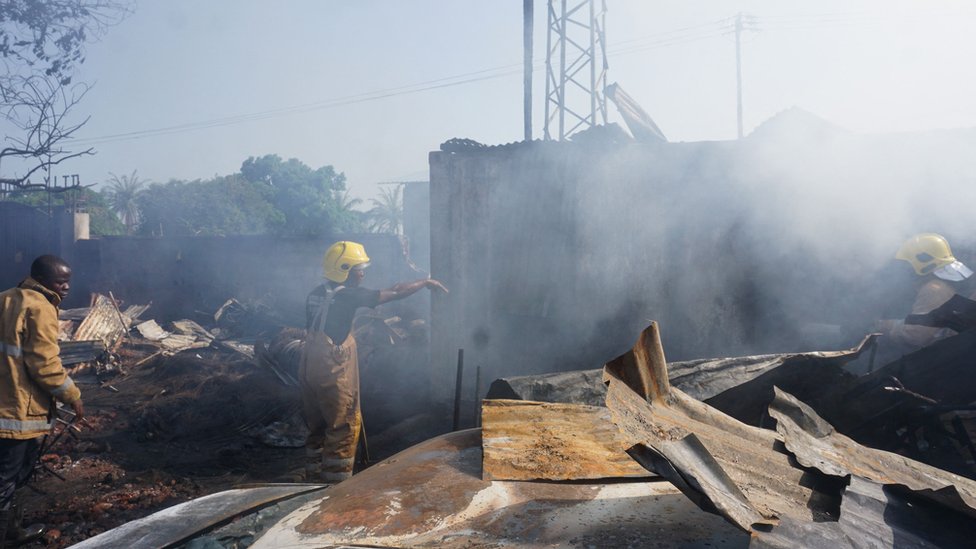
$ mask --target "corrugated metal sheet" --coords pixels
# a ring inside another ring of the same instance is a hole
[[[503,547],[538,548],[565,547],[598,548],[651,547],[747,547],[750,537],[719,518],[699,510],[668,482],[650,480],[606,483],[510,482],[482,480],[481,469],[482,456],[480,430],[467,430],[437,437],[415,446],[328,489],[322,499],[311,502],[280,521],[252,545],[252,549],[355,547],[436,547],[440,548]]]
[[[607,403],[614,421],[634,448],[629,452],[637,461],[675,484],[689,497],[707,510],[715,510],[744,530],[751,531],[754,524],[773,525],[780,516],[803,521],[830,520],[831,506],[819,503],[830,499],[803,480],[806,472],[793,466],[788,455],[775,449],[782,443],[775,432],[746,425],[669,386],[657,329],[655,323],[643,334],[632,352],[606,365],[608,388]]]
[[[896,455],[867,448],[837,433],[810,408],[780,390],[770,412],[778,421],[778,432],[749,427],[675,389],[661,391],[667,371],[660,366],[662,351],[654,324],[641,337],[633,351],[606,365],[606,376],[609,384],[607,402],[616,423],[635,444],[628,451],[638,462],[671,481],[703,509],[718,513],[756,537],[758,547],[848,547],[885,546],[940,547],[944,540],[962,540],[976,532],[973,506],[976,482]],[[879,540],[893,540],[890,545],[879,544]],[[921,504],[918,514],[910,512]]]
[[[810,407],[784,392],[777,390],[775,399],[769,409],[770,415],[777,421],[776,430],[783,438],[785,446],[802,466],[815,468],[829,475],[842,476],[853,475],[879,484],[904,486],[923,497],[952,508],[976,518],[976,481],[921,463],[893,453],[866,447],[835,431],[833,427],[818,416]]]
[[[96,360],[105,350],[105,346],[103,342],[98,339],[93,341],[63,341],[59,343],[60,350],[59,354],[62,364],[66,366]]]
[[[484,478],[488,480],[572,480],[626,477],[646,477],[654,476],[627,455],[620,432],[612,422],[608,408],[580,405],[545,403],[511,400],[485,400],[482,407],[482,433],[484,454],[483,469]]]
[[[855,359],[873,344],[876,336],[868,336],[852,349],[840,351],[759,355],[728,358],[713,358],[667,363],[670,383],[692,397],[709,403],[736,417],[742,418],[726,408],[764,410],[772,395],[772,384],[776,382],[796,385],[798,378],[814,380],[820,387],[830,379],[840,375],[840,367]],[[504,378],[492,383],[488,395],[492,399],[519,399],[533,401],[570,403],[605,406],[606,386],[603,382],[602,369],[589,370]],[[783,371],[783,375],[773,376],[779,370]]]
[[[98,535],[73,546],[78,549],[129,549],[139,547],[171,547],[201,531],[255,508],[323,488],[319,485],[285,485],[227,490],[179,504]]]
[[[123,314],[118,307],[109,297],[99,294],[95,296],[94,302],[87,315],[75,331],[73,337],[74,341],[93,340],[99,340],[105,343],[107,348],[112,348],[129,329],[133,321],[138,318],[148,309],[150,305],[137,305],[129,306]]]

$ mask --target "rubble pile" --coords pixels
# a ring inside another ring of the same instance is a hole
[[[28,518],[51,526],[48,536],[32,546],[58,548],[67,546],[172,505],[242,483],[296,480],[295,473],[301,470],[307,430],[302,419],[297,379],[304,330],[286,327],[268,306],[230,299],[211,316],[162,322],[151,317],[151,304],[124,305],[111,295],[93,295],[89,307],[60,311],[61,360],[83,391],[87,415],[85,422],[62,432],[71,418],[66,412],[50,439],[38,471],[26,492]],[[394,344],[405,348],[427,340],[424,323],[372,315],[357,322],[357,336],[363,340],[361,366],[382,376],[395,369],[396,354],[386,350]],[[405,441],[391,441],[385,451],[382,436],[374,455],[387,455],[426,436],[421,428]],[[371,425],[380,435],[383,422]]]
[[[976,481],[893,453],[862,445],[835,428],[812,407],[768,381],[815,375],[854,359],[874,342],[871,337],[849,351],[707,360],[668,365],[655,323],[640,335],[633,350],[607,363],[600,373],[603,401],[586,403],[489,399],[482,402],[483,427],[433,438],[326,490],[325,495],[282,518],[254,541],[254,549],[293,546],[463,547],[580,547],[710,546],[725,547],[969,547],[976,527]],[[592,399],[594,391],[572,386],[594,379],[586,374],[555,374],[545,379],[518,378],[501,384],[513,393]],[[735,389],[745,402],[735,409],[745,414],[751,405],[766,409],[763,427],[746,423],[689,393],[711,400]],[[864,382],[854,378],[844,386],[824,390],[850,396]],[[856,417],[856,405],[846,408]],[[807,388],[809,379],[795,386]]]
[[[875,357],[876,334],[847,350],[666,362],[655,323],[642,333],[632,351],[607,363],[603,369],[495,380],[481,406],[482,428],[431,438],[446,423],[443,411],[426,409],[405,415],[407,401],[423,407],[428,401],[414,376],[428,360],[426,327],[421,321],[365,314],[354,323],[364,384],[363,404],[371,446],[385,456],[415,441],[419,444],[317,495],[318,486],[261,483],[288,480],[303,460],[304,429],[297,390],[303,331],[277,325],[268,311],[230,299],[211,322],[139,320],[148,308],[121,308],[97,297],[88,312],[71,311],[62,328],[73,343],[92,342],[88,347],[65,345],[70,356],[93,356],[74,367],[79,379],[89,379],[85,400],[93,409],[86,432],[67,431],[44,454],[33,515],[58,522],[44,543],[53,548],[89,538],[84,547],[123,547],[149,530],[164,545],[193,539],[185,547],[274,547],[298,544],[368,546],[636,546],[650,539],[681,545],[796,547],[820,539],[825,547],[860,547],[869,544],[936,547],[966,544],[976,524],[976,452],[973,440],[976,378],[967,375],[976,344],[968,303],[957,304],[925,322],[953,322],[960,333],[858,376],[850,364]],[[146,514],[178,503],[194,514],[192,524],[171,513]],[[210,517],[207,497],[227,507]],[[235,491],[240,483],[257,483],[246,496]]]

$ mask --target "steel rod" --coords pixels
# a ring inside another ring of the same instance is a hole
[[[462,382],[463,371],[464,353],[464,349],[458,349],[457,369],[453,416],[453,430],[456,431],[460,428],[460,414]]]

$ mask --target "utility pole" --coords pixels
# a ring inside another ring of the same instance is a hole
[[[739,12],[736,16],[734,29],[735,31],[736,60],[737,96],[737,135],[740,140],[743,136],[743,118],[742,95],[741,62],[741,33],[743,29],[742,12]]]
[[[533,64],[533,32],[534,10],[534,0],[523,0],[523,31],[524,95],[523,105],[524,109],[524,125],[525,141],[532,141],[532,86]]]

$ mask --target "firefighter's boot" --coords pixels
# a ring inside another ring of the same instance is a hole
[[[33,524],[26,527],[22,526],[24,512],[22,506],[15,503],[7,513],[6,520],[3,521],[5,529],[4,541],[6,542],[6,547],[16,547],[20,545],[25,544],[40,538],[46,532],[46,527],[42,524]]]

